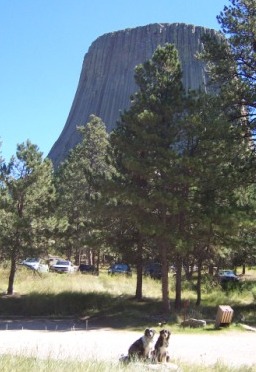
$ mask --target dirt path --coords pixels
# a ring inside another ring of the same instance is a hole
[[[115,331],[111,329],[87,330],[61,330],[57,331],[41,330],[31,330],[19,329],[11,330],[6,328],[5,330],[0,330],[0,354],[8,353],[16,355],[23,354],[37,356],[40,358],[67,358],[79,360],[93,359],[118,361],[121,355],[126,353],[131,343],[141,336],[141,333],[125,331]],[[175,363],[178,360],[194,363],[201,363],[209,365],[221,361],[231,366],[254,365],[256,371],[256,332],[231,332],[219,331],[218,334],[207,333],[203,334],[173,334],[171,337],[170,347],[171,361]]]

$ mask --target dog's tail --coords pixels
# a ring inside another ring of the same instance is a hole
[[[123,353],[119,359],[119,362],[124,364],[128,364],[131,360],[129,355],[123,355]]]

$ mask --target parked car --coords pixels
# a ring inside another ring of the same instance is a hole
[[[28,258],[22,261],[22,265],[23,265],[32,270],[35,270],[41,273],[48,272],[49,272],[49,268],[48,264],[44,263],[45,262],[41,259],[37,258]]]
[[[145,276],[149,276],[154,279],[161,279],[162,275],[162,267],[160,263],[158,262],[152,262],[147,264],[144,269],[144,274]]]
[[[86,264],[80,264],[78,270],[80,273],[85,274],[89,274],[98,275],[98,271],[96,267],[94,265]]]
[[[218,274],[218,278],[221,283],[230,282],[239,282],[240,280],[240,278],[235,274],[233,270],[220,270]]]
[[[108,272],[109,275],[120,274],[124,274],[128,276],[130,276],[132,275],[132,271],[129,265],[128,264],[120,263],[116,263],[118,264],[114,264],[109,267]]]
[[[66,260],[58,260],[56,263],[51,266],[51,271],[53,271],[59,273],[74,273],[76,270],[76,268],[70,261]]]

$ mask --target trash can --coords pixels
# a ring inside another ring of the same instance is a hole
[[[215,328],[219,328],[221,326],[229,326],[232,321],[234,311],[233,310],[230,306],[222,305],[218,306],[218,307],[215,324]]]

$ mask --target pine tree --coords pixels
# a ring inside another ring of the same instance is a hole
[[[169,310],[168,270],[169,264],[169,255],[175,250],[177,236],[181,233],[182,227],[181,217],[183,209],[186,208],[184,201],[184,195],[186,191],[180,164],[182,157],[184,134],[181,124],[188,109],[190,99],[184,91],[181,80],[182,76],[177,52],[173,45],[167,44],[163,47],[158,47],[150,60],[137,67],[135,71],[135,80],[139,88],[138,92],[133,96],[131,108],[121,116],[121,120],[111,139],[116,159],[116,168],[122,177],[119,198],[120,202],[126,203],[127,213],[142,236],[153,239],[157,248],[156,255],[160,255],[162,266],[162,293],[164,312]]]
[[[251,152],[243,136],[243,129],[239,120],[231,122],[222,107],[222,101],[220,96],[206,96],[198,100],[198,108],[187,122],[191,129],[185,132],[193,134],[193,139],[189,157],[194,185],[191,189],[189,214],[190,224],[188,228],[188,241],[192,242],[190,253],[196,257],[198,269],[198,279],[200,279],[200,269],[204,260],[213,260],[216,264],[220,256],[229,258],[236,245],[234,239],[237,234],[241,220],[239,216],[241,211],[237,201],[237,190],[248,187],[254,177],[251,169],[247,167],[248,163],[248,155],[251,159]],[[201,304],[200,281],[198,281],[198,295],[197,304]]]
[[[256,90],[256,4],[255,0],[230,0],[231,5],[223,7],[224,9],[217,18],[222,30],[222,37],[217,36],[216,38],[205,37],[205,51],[202,58],[209,63],[211,77],[219,89],[222,95],[222,99],[226,101],[228,111],[232,105],[232,114],[235,119],[239,116],[244,118],[244,122],[248,127],[246,132],[250,137],[255,128]],[[233,111],[236,107],[236,113]]]
[[[219,94],[219,104],[223,113],[225,113],[230,123],[233,134],[232,139],[235,133],[237,147],[234,145],[229,153],[230,159],[227,163],[225,174],[227,178],[231,180],[230,185],[230,190],[233,197],[233,211],[236,211],[236,218],[232,220],[233,229],[228,233],[223,229],[217,233],[229,238],[224,240],[232,242],[232,248],[228,251],[230,260],[232,256],[239,256],[239,250],[243,250],[243,238],[239,242],[238,236],[244,236],[243,231],[248,229],[243,227],[250,224],[239,201],[239,196],[241,192],[247,194],[251,184],[255,184],[255,137],[256,79],[256,50],[255,46],[256,34],[256,4],[255,0],[230,0],[230,5],[225,7],[217,18],[222,30],[221,37],[211,38],[205,37],[205,50],[201,57],[208,63],[211,82],[215,82],[216,90]],[[247,209],[251,214],[252,205],[248,204]],[[234,154],[231,160],[231,151]],[[225,224],[225,217],[223,221],[223,227]],[[235,143],[230,140],[229,144]]]
[[[102,220],[100,215],[96,213],[97,203],[100,203],[101,195],[97,182],[102,176],[107,177],[110,167],[106,162],[108,143],[108,135],[104,124],[100,118],[92,115],[86,125],[77,127],[82,135],[82,140],[70,153],[67,159],[58,170],[56,177],[56,183],[58,198],[58,206],[57,213],[59,217],[66,219],[66,230],[60,234],[62,238],[58,241],[59,249],[66,253],[67,257],[75,256],[77,264],[79,262],[79,258],[82,248],[87,247],[88,250],[94,253],[99,251],[98,247],[100,244],[99,240],[101,234]]]
[[[26,258],[26,255],[32,255],[37,257],[41,254],[46,252],[54,222],[51,218],[52,206],[55,196],[55,190],[53,184],[53,171],[51,162],[48,160],[43,160],[37,146],[28,141],[27,142],[17,146],[16,157],[12,157],[9,163],[2,162],[0,172],[1,187],[0,190],[1,195],[0,210],[0,237],[3,256],[11,262],[11,266],[7,293],[12,295],[17,264],[20,259]]]
[[[174,259],[176,268],[176,294],[175,303],[176,307],[181,307],[181,273],[182,263],[189,253],[195,255],[199,269],[198,294],[198,305],[201,298],[200,275],[203,262],[210,254],[216,259],[217,247],[224,242],[223,238],[227,232],[231,236],[238,225],[235,218],[237,210],[235,192],[242,185],[248,185],[250,174],[246,169],[251,154],[247,142],[243,138],[244,131],[239,120],[231,122],[223,104],[221,96],[205,96],[199,93],[186,95],[181,84],[181,76],[178,64],[173,63],[171,69],[169,64],[177,54],[172,46],[158,49],[150,61],[136,69],[135,79],[141,90],[134,95],[131,109],[123,114],[119,126],[111,138],[116,157],[116,166],[121,176],[118,184],[119,190],[119,202],[124,206],[124,213],[134,224],[143,238],[152,239],[156,248],[155,255],[160,255],[163,268],[162,291],[164,310],[167,311],[169,306],[168,291],[168,262],[170,258]],[[167,78],[170,72],[175,71],[175,77]]]

